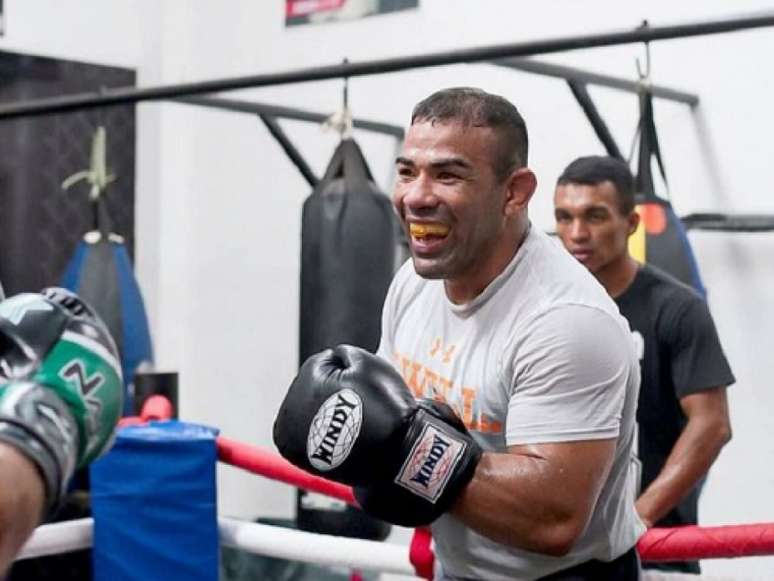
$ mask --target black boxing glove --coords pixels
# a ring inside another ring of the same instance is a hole
[[[400,445],[408,422],[416,408],[415,400],[397,373],[388,363],[361,349],[346,345],[340,345],[333,349],[327,349],[308,358],[292,383],[276,417],[273,429],[273,439],[281,455],[300,468],[327,478],[350,485],[367,484],[386,477],[390,469],[381,460],[379,446],[395,447]]]
[[[424,399],[417,402],[419,409],[406,436],[405,450],[411,450],[395,479],[374,483],[370,485],[354,487],[354,495],[363,510],[373,516],[400,526],[412,527],[428,525],[450,508],[454,501],[473,476],[483,451],[472,438],[461,420],[447,404],[431,400]]]
[[[283,456],[297,466],[324,477],[355,486],[356,495],[365,511],[393,523],[413,526],[430,523],[448,509],[456,497],[472,477],[481,455],[481,450],[452,410],[444,404],[428,401],[416,402],[397,371],[387,362],[359,348],[343,345],[310,357],[304,364],[289,390],[274,424],[274,441]]]

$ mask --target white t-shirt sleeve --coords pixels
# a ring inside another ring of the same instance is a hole
[[[507,376],[502,379],[511,387],[506,427],[506,444],[512,445],[615,438],[619,433],[627,387],[639,370],[627,333],[613,315],[602,310],[582,305],[565,305],[549,311],[532,321],[528,328],[516,332],[503,369]]]

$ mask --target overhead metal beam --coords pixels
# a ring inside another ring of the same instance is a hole
[[[327,115],[294,108],[249,101],[209,97],[182,97],[173,100],[177,102],[236,112],[260,115],[266,115],[271,117],[322,123],[328,119]],[[361,129],[393,136],[399,139],[403,139],[405,131],[402,127],[386,123],[370,121],[357,118],[353,118],[353,127]]]
[[[492,61],[495,65],[521,71],[558,78],[573,82],[606,87],[633,93],[637,93],[641,88],[640,83],[617,77],[605,75],[571,67],[538,61],[528,58],[509,58]],[[649,85],[648,90],[656,97],[686,104],[693,108],[699,104],[699,96],[691,93],[681,91],[658,85]]]
[[[715,34],[774,25],[774,10],[752,16],[656,27],[640,27],[636,29],[604,33],[446,51],[418,55],[304,68],[281,72],[145,88],[125,88],[107,89],[101,92],[80,94],[22,102],[0,107],[0,119],[5,119],[65,112],[89,108],[110,106],[218,92],[222,91],[380,74],[426,67],[497,60],[508,57],[528,56],[574,50]]]

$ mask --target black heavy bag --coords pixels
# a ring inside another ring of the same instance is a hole
[[[395,269],[397,236],[396,219],[389,200],[376,186],[359,146],[351,139],[343,139],[337,148],[323,178],[304,204],[302,222],[300,317],[300,362],[318,351],[344,342],[373,351],[378,347],[381,330],[381,312],[384,299]],[[299,491],[297,502],[298,527],[303,530],[353,537],[381,540],[389,534],[389,525],[368,516],[357,509],[315,494]]]

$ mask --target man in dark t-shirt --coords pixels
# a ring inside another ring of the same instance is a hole
[[[627,243],[639,224],[639,217],[634,208],[634,180],[626,163],[613,158],[592,156],[579,158],[568,166],[558,180],[554,198],[557,234],[566,248],[595,276],[617,303],[622,314],[629,322],[640,356],[642,376],[637,417],[639,429],[638,456],[642,464],[641,492],[636,504],[639,515],[649,528],[696,524],[698,497],[708,470],[731,435],[725,388],[735,381],[723,351],[707,304],[697,292],[655,267],[640,264],[629,254]],[[649,567],[699,573],[698,562],[644,565]]]

